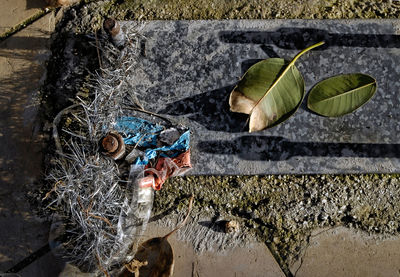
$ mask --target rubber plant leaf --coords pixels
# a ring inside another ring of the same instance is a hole
[[[296,112],[304,97],[305,91],[305,87],[303,78],[301,74],[295,66],[295,63],[299,57],[308,51],[325,43],[321,42],[307,48],[296,55],[290,63],[286,63],[283,59],[277,58],[266,59],[253,65],[245,74],[231,93],[229,101],[231,111],[234,112],[249,114],[250,118],[249,125],[249,132],[259,131],[279,124],[287,119]]]
[[[335,76],[320,82],[311,89],[308,99],[308,108],[318,114],[330,117],[338,117],[352,112],[367,102],[374,94],[377,88],[377,81],[371,76],[359,73],[347,74]]]

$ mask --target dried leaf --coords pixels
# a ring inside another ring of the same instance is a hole
[[[174,259],[173,250],[167,238],[184,226],[189,217],[190,212],[192,208],[194,196],[191,196],[189,203],[187,213],[184,220],[172,231],[163,237],[158,237],[150,239],[141,244],[132,262],[127,266],[134,264],[134,265],[139,264],[139,268],[127,268],[118,276],[123,277],[133,276],[152,277],[168,277],[173,275]],[[132,271],[140,273],[134,275]]]

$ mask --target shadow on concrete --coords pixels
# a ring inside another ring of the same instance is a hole
[[[222,233],[226,233],[226,224],[230,221],[224,220],[220,220],[218,221],[214,221],[216,222],[210,221],[202,221],[197,223],[202,226],[210,229],[214,231],[215,232]]]
[[[20,50],[27,50],[32,51],[41,50],[43,49],[43,45],[48,45],[50,41],[48,38],[40,37],[23,37],[13,36],[13,37],[6,39],[4,42],[0,43],[0,56],[14,55],[19,54],[12,51],[17,49]],[[41,33],[46,34],[46,32],[41,31]],[[31,55],[32,57],[32,52]]]
[[[56,265],[54,255],[48,254],[49,223],[38,217],[33,209],[37,209],[28,202],[32,200],[28,195],[39,188],[37,181],[42,178],[42,161],[45,147],[37,117],[40,105],[38,94],[41,79],[44,72],[44,61],[47,56],[42,59],[40,55],[47,55],[48,40],[44,38],[34,38],[13,36],[0,43],[0,118],[0,209],[1,213],[0,222],[0,272],[17,272],[23,276],[57,276],[60,268]],[[56,71],[68,80],[77,79],[76,74],[60,71]],[[66,65],[55,62],[52,66],[60,70]],[[64,94],[67,89],[62,82],[60,88]],[[49,263],[53,265],[50,269],[42,266]]]
[[[400,158],[400,144],[379,144],[357,143],[331,143],[309,142],[292,142],[287,140],[282,137],[268,136],[253,136],[247,135],[228,141],[200,141],[197,146],[199,151],[216,154],[232,155],[236,155],[244,160],[257,161],[255,160],[268,161],[274,161],[287,160],[293,157],[299,156],[320,157],[348,157],[371,158]]]
[[[200,151],[212,153],[236,155],[245,160],[269,160],[276,161],[289,159],[295,156],[326,157],[357,157],[380,158],[400,158],[400,148],[398,144],[379,144],[296,142],[289,141],[281,137],[255,136],[242,136],[231,141],[202,141],[198,145]],[[310,28],[281,28],[274,32],[246,31],[223,31],[219,33],[220,40],[226,43],[260,44],[260,48],[270,57],[279,57],[272,47],[273,45],[286,49],[295,49],[299,50],[321,41],[327,42],[322,49],[335,46],[374,48],[400,48],[400,35],[350,34],[334,34],[320,29]],[[157,112],[177,116],[181,116],[197,122],[209,130],[236,133],[244,132],[248,115],[229,112],[229,95],[235,85],[225,87],[182,99],[169,104],[163,109]],[[248,68],[263,59],[249,59],[241,62],[242,75],[246,72]],[[304,100],[300,108],[309,111]]]
[[[301,50],[306,48],[321,41],[326,41],[324,46],[317,48],[320,50],[326,48],[335,46],[344,47],[385,48],[400,48],[400,35],[376,34],[350,34],[330,33],[322,29],[308,28],[299,28],[291,27],[289,28],[281,28],[276,31],[271,32],[261,31],[222,31],[219,35],[221,41],[227,43],[255,44],[266,45],[274,45],[280,48],[294,50]]]
[[[47,5],[45,1],[46,0],[26,0],[26,8],[27,10],[31,9],[40,8],[45,8]]]
[[[0,272],[8,269],[13,265],[24,258],[47,242],[48,234],[48,225],[43,220],[39,220],[32,211],[27,199],[27,192],[31,190],[35,179],[40,176],[42,159],[42,151],[43,145],[39,137],[34,134],[37,130],[34,119],[39,105],[34,100],[34,96],[38,88],[38,81],[44,72],[40,65],[32,64],[32,55],[9,52],[6,57],[0,57],[2,69],[9,72],[3,72],[0,81],[0,176],[0,209],[1,213],[0,224]]]
[[[47,68],[48,75],[45,83],[41,90],[41,97],[35,98],[40,86],[39,81],[43,75],[44,69],[41,57],[46,51],[47,39],[37,38],[11,37],[0,44],[0,53],[1,69],[6,68],[5,73],[0,78],[0,115],[2,119],[0,123],[1,132],[0,141],[0,184],[2,188],[0,195],[0,210],[4,216],[0,218],[0,271],[18,272],[22,276],[57,276],[61,268],[56,263],[55,258],[49,251],[48,243],[50,227],[49,223],[39,219],[36,215],[39,210],[42,214],[45,205],[41,200],[43,196],[42,192],[48,191],[46,186],[42,179],[42,158],[47,150],[41,134],[37,137],[35,132],[40,131],[43,118],[51,121],[56,113],[69,104],[68,100],[81,86],[88,71],[93,69],[93,65],[98,66],[97,52],[86,36],[77,36],[69,33],[57,36],[57,44],[52,46],[60,51],[49,62]],[[53,268],[39,267],[47,263],[53,264]]]
[[[15,76],[8,79],[3,78],[0,87],[0,100],[1,104],[0,113],[1,118],[0,125],[1,132],[0,141],[0,185],[1,189],[0,198],[0,208],[2,216],[0,220],[0,254],[4,257],[0,261],[0,270],[6,270],[18,261],[22,259],[33,251],[47,242],[48,232],[48,226],[43,220],[39,220],[32,211],[27,198],[27,192],[31,190],[35,179],[40,176],[42,157],[42,143],[34,134],[34,126],[31,122],[27,122],[23,115],[30,116],[29,108],[29,104],[28,94],[32,88],[30,79],[25,76],[31,76],[39,73],[36,67],[29,67],[13,72]]]

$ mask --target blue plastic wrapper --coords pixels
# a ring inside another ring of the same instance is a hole
[[[124,143],[130,145],[136,145],[136,143],[138,147],[155,147],[157,143],[157,138],[159,134],[164,128],[163,126],[156,124],[152,124],[152,123],[142,119],[134,117],[123,117],[118,119],[115,127],[118,132],[122,135],[124,139]]]
[[[149,161],[157,157],[157,156],[173,158],[186,151],[190,148],[190,131],[184,132],[172,145],[160,147],[157,147],[157,140],[160,134],[165,128],[161,125],[152,123],[142,119],[134,117],[123,117],[118,119],[115,128],[122,135],[125,144],[146,148],[144,157],[138,158],[134,161],[134,164],[139,165],[147,165]]]

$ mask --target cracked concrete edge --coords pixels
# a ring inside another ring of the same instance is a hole
[[[0,35],[0,42],[1,42],[15,34],[24,29],[35,22],[51,12],[54,9],[47,9],[47,8],[40,11],[29,17],[22,22],[12,27]]]
[[[387,235],[369,234],[360,230],[355,229],[342,226],[334,226],[336,227],[322,228],[314,231],[310,236],[307,244],[303,249],[299,259],[292,264],[289,269],[292,275],[297,277],[308,276],[343,276],[344,273],[348,276],[389,276],[396,277],[400,276],[400,239],[395,236]],[[357,264],[364,266],[362,268],[353,266]]]
[[[4,32],[0,33],[0,43],[15,34],[23,30],[43,17],[50,13],[55,12],[56,16],[56,22],[57,22],[62,18],[62,14],[65,8],[68,8],[71,4],[75,4],[77,2],[75,1],[62,7],[50,6],[45,6],[45,5],[37,11],[31,15],[26,17],[18,23],[4,31]]]
[[[268,273],[266,276],[275,277],[283,277],[285,275],[281,268],[265,244],[256,240],[255,238],[245,238],[249,242],[243,245],[238,242],[232,243],[228,237],[232,239],[237,236],[240,236],[240,232],[235,234],[224,233],[214,230],[209,226],[203,226],[205,221],[195,217],[195,220],[179,231],[168,239],[173,249],[175,258],[175,265],[174,276],[178,277],[191,276],[260,276],[261,272]],[[179,217],[172,220],[159,220],[162,222],[150,222],[143,237],[143,241],[150,238],[164,235],[174,228],[179,221]],[[192,236],[197,233],[203,233],[204,237],[208,242],[198,240]],[[203,245],[199,247],[198,243],[203,244],[210,244],[207,246]],[[217,235],[219,240],[214,240]]]

